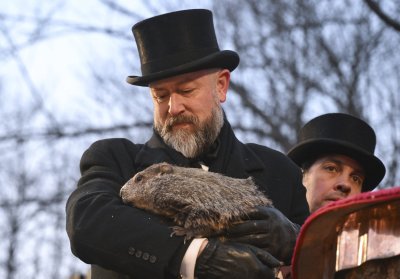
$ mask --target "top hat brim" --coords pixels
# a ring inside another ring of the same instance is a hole
[[[322,274],[333,274],[335,271],[335,266],[337,238],[338,234],[337,229],[343,226],[351,213],[383,206],[386,208],[393,204],[398,204],[400,201],[400,187],[394,187],[392,188],[358,194],[350,198],[340,200],[329,204],[317,210],[307,218],[300,231],[295,247],[292,259],[292,279],[299,279],[303,278],[314,279],[320,279]]]
[[[303,163],[304,163],[311,159],[316,159],[319,155],[338,154],[346,155],[355,160],[364,168],[365,178],[362,189],[362,192],[369,191],[376,187],[384,177],[386,170],[384,165],[381,160],[380,160],[372,154],[357,146],[344,141],[328,139],[310,139],[312,140],[305,141],[293,147],[287,154],[297,165],[301,167]]]
[[[200,70],[206,69],[219,68],[227,69],[232,72],[239,64],[239,57],[237,53],[233,51],[227,50],[223,50],[190,62],[190,63],[181,64],[181,65],[147,75],[139,76],[128,76],[126,80],[129,84],[140,86],[148,86],[152,82],[179,75]]]

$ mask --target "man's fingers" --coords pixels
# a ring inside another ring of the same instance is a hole
[[[258,259],[265,265],[266,265],[271,268],[278,267],[283,265],[283,262],[280,261],[271,255],[271,254],[264,250],[254,247],[253,250],[255,253]]]
[[[268,221],[264,220],[249,220],[241,223],[236,224],[228,229],[226,233],[227,237],[233,237],[251,233],[252,234],[264,233],[267,231],[268,227]]]
[[[258,234],[254,234],[238,236],[228,237],[228,240],[234,242],[244,243],[248,244],[262,248],[271,246],[268,240],[269,238],[270,240],[270,235],[266,233],[262,233]]]

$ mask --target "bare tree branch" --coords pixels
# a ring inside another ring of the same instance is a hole
[[[382,10],[377,2],[373,0],[364,0],[364,1],[373,12],[386,24],[390,27],[394,29],[399,32],[400,32],[400,21],[396,21],[396,20],[392,18],[388,15]]]
[[[96,135],[107,133],[127,130],[135,128],[147,128],[152,127],[153,122],[136,122],[131,124],[115,124],[109,127],[90,127],[85,129],[73,131],[64,131],[60,128],[61,129],[50,129],[46,131],[40,132],[35,132],[21,133],[20,131],[14,132],[9,131],[6,135],[0,135],[0,142],[4,142],[12,140],[17,141],[21,143],[32,140],[45,139],[51,139],[74,138],[86,136],[93,134],[98,134]]]

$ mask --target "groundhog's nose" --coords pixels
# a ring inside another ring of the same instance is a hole
[[[125,184],[120,190],[120,196],[123,200],[124,196],[125,192],[126,192],[126,189]]]

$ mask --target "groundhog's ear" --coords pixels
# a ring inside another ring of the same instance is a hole
[[[169,164],[163,164],[161,165],[160,166],[160,172],[161,176],[163,174],[168,174],[173,172],[173,167]]]

